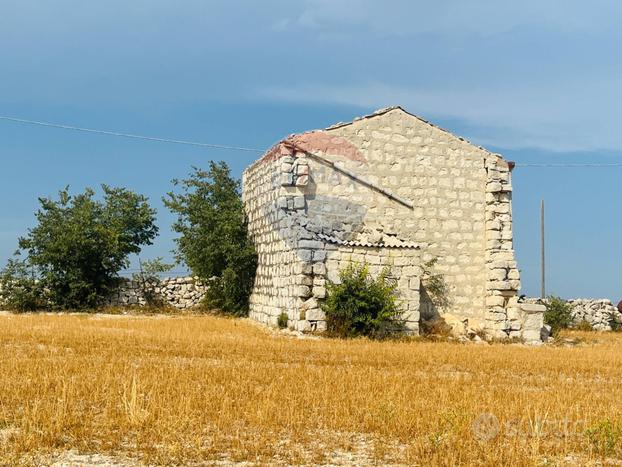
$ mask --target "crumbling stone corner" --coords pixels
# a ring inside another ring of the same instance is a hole
[[[487,175],[486,192],[486,262],[488,273],[486,292],[486,331],[495,338],[521,338],[529,342],[540,342],[540,333],[543,326],[543,314],[545,310],[544,306],[522,304],[518,302],[518,292],[520,288],[520,275],[514,255],[512,223],[512,198],[511,165],[499,156],[493,154],[485,162]]]

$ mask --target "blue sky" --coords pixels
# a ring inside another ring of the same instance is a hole
[[[622,162],[622,63],[620,56],[622,4],[618,2],[451,0],[436,2],[393,0],[207,1],[109,0],[105,2],[0,0],[0,115],[195,141],[264,148],[286,135],[347,120],[380,107],[397,104],[456,133],[520,163]],[[170,256],[174,235],[169,231],[172,218],[162,205],[161,196],[171,188],[170,179],[184,177],[192,165],[203,166],[211,159],[228,161],[237,176],[256,156],[252,154],[152,143],[0,122],[0,264],[16,249],[16,238],[32,225],[38,196],[51,196],[67,184],[76,191],[103,183],[131,188],[150,197],[159,214],[160,238],[142,257]],[[622,259],[617,242],[622,224],[616,189],[622,168],[517,168],[514,175],[514,229],[524,294],[539,294],[538,210],[541,197],[547,201],[548,291],[559,295],[622,298],[618,267]]]

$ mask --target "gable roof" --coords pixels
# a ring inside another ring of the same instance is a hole
[[[463,137],[458,136],[447,130],[421,117],[406,110],[401,106],[396,105],[379,109],[369,114],[358,117],[349,122],[339,122],[323,129],[312,130],[300,133],[292,134],[278,142],[269,149],[257,160],[249,165],[245,170],[246,171],[253,167],[258,163],[265,160],[273,156],[285,145],[297,138],[303,137],[307,135],[317,134],[326,131],[334,130],[351,125],[362,120],[378,117],[386,114],[392,111],[398,110],[429,126],[447,134],[451,137],[470,145],[498,159],[507,163],[511,170],[514,166],[514,162],[505,160],[500,154],[492,152],[485,148],[475,144]]]
[[[359,121],[384,115],[394,110],[398,110],[412,117],[429,126],[439,130],[455,138],[501,159],[504,159],[500,154],[494,153],[483,147],[475,144],[463,137],[454,134],[450,131],[435,124],[419,116],[408,111],[401,106],[397,105],[395,106],[391,106],[379,109],[369,114],[354,118],[351,122],[339,122],[324,129],[325,130],[334,130],[351,125]]]

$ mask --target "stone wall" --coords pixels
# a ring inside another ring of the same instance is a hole
[[[507,162],[501,159],[487,158],[486,163],[487,180],[486,187],[486,255],[487,268],[486,299],[487,315],[485,328],[496,337],[501,337],[505,334],[511,337],[520,337],[525,321],[524,311],[518,305],[518,291],[520,287],[520,276],[514,256],[513,241],[511,199],[512,194],[511,171]]]
[[[572,299],[568,301],[572,308],[573,323],[578,324],[584,321],[589,323],[595,330],[606,330],[608,331],[612,329],[612,322],[622,326],[622,315],[609,299]]]
[[[609,299],[593,299],[580,298],[576,299],[570,299],[565,301],[571,306],[571,313],[573,325],[578,325],[584,322],[589,323],[595,330],[604,331],[611,331],[612,327],[618,327],[622,326],[622,315]],[[538,298],[526,298],[524,302],[546,304],[546,301]]]
[[[292,327],[303,329],[323,326],[321,312],[300,313],[300,310],[318,310],[317,303],[324,298],[326,274],[336,276],[339,267],[351,260],[372,260],[400,270],[395,274],[406,275],[399,290],[406,298],[415,330],[421,311],[427,311],[426,294],[417,291],[418,305],[414,304],[415,294],[408,284],[418,282],[423,262],[436,258],[435,273],[442,274],[448,284],[450,308],[436,311],[445,317],[466,320],[471,328],[486,329],[496,336],[520,336],[525,319],[524,312],[517,302],[520,280],[514,259],[512,237],[510,165],[499,156],[473,145],[398,108],[394,108],[324,130],[291,136],[275,146],[245,171],[243,179],[245,208],[249,218],[249,231],[260,255],[257,277],[251,300],[251,318],[274,325],[279,314],[287,313]],[[402,266],[411,268],[406,274]]]
[[[159,282],[148,285],[157,298],[161,299],[164,303],[180,309],[188,309],[197,306],[205,295],[207,287],[201,284],[193,277],[176,277],[171,278],[164,278]],[[111,306],[118,306],[137,305],[144,306],[146,302],[143,291],[146,290],[144,286],[138,282],[131,280],[125,280],[121,287],[109,299],[107,304]]]
[[[255,245],[258,256],[258,265],[253,291],[250,298],[250,318],[267,325],[276,325],[278,317],[283,312],[288,314],[291,328],[303,328],[309,325],[305,322],[298,323],[302,305],[310,289],[304,273],[311,274],[313,270],[311,254],[304,257],[310,261],[303,263],[295,251],[293,242],[300,236],[302,240],[311,238],[302,228],[294,223],[286,214],[286,209],[297,210],[301,201],[304,208],[304,198],[284,197],[283,177],[280,168],[284,154],[275,154],[257,162],[243,173],[243,198],[249,223],[249,233]]]
[[[453,308],[445,311],[467,318],[484,321],[487,272],[485,255],[486,241],[486,186],[488,177],[485,165],[487,158],[499,158],[405,112],[396,109],[370,118],[364,118],[325,131],[334,146],[326,146],[303,134],[295,144],[309,153],[316,154],[337,165],[338,171],[321,161],[307,156],[312,180],[306,191],[308,217],[324,227],[329,227],[331,223],[341,223],[352,233],[344,232],[346,239],[357,240],[360,235],[389,237],[404,242],[417,242],[421,247],[423,262],[437,257],[436,272],[443,274],[448,284]],[[361,183],[361,179],[371,182],[372,186]]]

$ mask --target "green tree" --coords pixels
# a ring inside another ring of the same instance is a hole
[[[165,205],[179,217],[172,227],[181,235],[176,240],[178,261],[186,263],[195,275],[210,285],[206,297],[207,305],[227,313],[238,315],[246,314],[248,310],[248,301],[253,285],[257,264],[257,256],[253,245],[248,236],[247,221],[242,204],[240,181],[233,178],[229,168],[225,162],[210,162],[208,170],[194,169],[186,180],[173,180],[174,186],[180,188],[180,193],[170,192],[164,200]]]
[[[141,246],[151,244],[159,231],[155,223],[155,210],[150,207],[146,198],[123,188],[113,188],[102,184],[103,200],[94,199],[95,192],[89,188],[79,195],[71,195],[67,187],[59,193],[59,199],[39,198],[40,207],[36,215],[37,225],[28,231],[27,235],[19,239],[20,249],[27,253],[28,263],[34,267],[41,284],[44,288],[50,305],[56,309],[81,309],[98,307],[101,302],[118,284],[118,272],[128,266],[128,256],[141,251]]]

